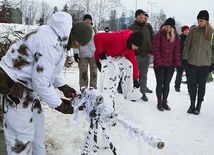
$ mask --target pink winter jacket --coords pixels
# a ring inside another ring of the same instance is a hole
[[[166,32],[161,28],[155,35],[152,42],[152,50],[154,57],[154,65],[155,67],[166,66],[174,66],[176,67],[181,66],[180,53],[180,45],[179,38],[175,30],[175,39],[171,44],[170,42],[167,38],[166,36]]]
[[[111,57],[119,56],[123,56],[125,57],[132,63],[133,67],[133,79],[138,79],[139,77],[137,62],[135,55],[134,50],[128,49],[126,46],[126,41],[133,32],[133,31],[126,29],[127,30],[122,30],[118,32],[104,33],[98,33],[94,35],[94,41],[96,49],[94,55],[96,61],[100,60],[99,59],[99,54],[100,54],[105,51],[106,52],[106,56],[113,56]]]

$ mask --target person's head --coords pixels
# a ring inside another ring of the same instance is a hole
[[[147,24],[149,17],[149,16],[146,12],[144,15],[145,15],[145,21]]]
[[[170,42],[173,42],[175,39],[175,32],[174,34],[175,26],[175,20],[172,18],[168,18],[165,22],[163,28],[163,29],[166,33],[166,36],[169,41],[170,39]]]
[[[125,24],[122,25],[122,30],[127,29],[127,25]]]
[[[78,48],[80,46],[86,46],[84,45],[88,44],[92,37],[92,29],[90,25],[83,21],[78,21],[74,23],[72,28],[71,31],[69,38],[67,49],[68,50],[70,50],[70,48]]]
[[[187,35],[188,35],[189,30],[189,26],[185,25],[184,24],[181,28],[181,30],[182,34]]]
[[[211,40],[212,34],[212,28],[209,22],[209,14],[207,10],[201,10],[197,16],[198,23],[198,27],[205,28],[205,35],[207,40]]]
[[[137,32],[132,33],[127,40],[126,43],[127,48],[130,49],[137,50],[139,46],[141,46],[143,42],[143,33],[141,31],[137,31]]]
[[[104,30],[105,32],[109,32],[109,27],[105,27]]]
[[[165,21],[164,25],[164,29],[168,35],[172,30],[173,29],[175,29],[175,20],[173,18],[169,18]]]
[[[145,20],[145,13],[142,9],[138,9],[137,11],[136,9],[135,15],[136,21],[140,23],[143,23]]]
[[[207,10],[201,10],[197,16],[198,23],[199,27],[204,27],[207,22],[208,20],[209,22],[209,12],[208,14]]]
[[[83,17],[83,21],[85,21],[89,24],[92,25],[92,18],[90,14],[85,14]]]

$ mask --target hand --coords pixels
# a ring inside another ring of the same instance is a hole
[[[209,71],[210,73],[214,71],[214,65],[213,62],[209,68]]]
[[[63,98],[61,98],[62,102],[61,105],[55,108],[56,110],[61,112],[65,114],[73,114],[74,112],[74,108],[71,103],[71,100]],[[82,105],[77,108],[81,111],[85,108],[85,107],[86,106]]]
[[[66,84],[60,87],[58,87],[59,90],[63,92],[64,96],[68,98],[70,97],[74,98],[77,94],[76,95],[76,90],[72,88]]]
[[[98,61],[96,61],[96,64],[99,71],[101,71],[101,63]]]
[[[55,108],[56,110],[62,112],[64,114],[73,114],[74,112],[74,107],[70,104],[69,104],[66,102],[62,101],[61,105]]]
[[[106,56],[106,52],[105,51],[103,52],[100,54],[99,53],[99,57],[101,60],[106,59],[107,59]]]
[[[79,55],[80,54],[74,54],[74,59],[78,64],[80,60]]]
[[[139,84],[138,80],[135,80],[133,81],[134,87],[139,88]]]

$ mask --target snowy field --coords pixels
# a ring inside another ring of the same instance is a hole
[[[189,96],[187,92],[186,84],[181,84],[181,92],[176,92],[174,89],[174,83],[175,73],[171,84],[171,88],[168,100],[169,101],[169,105],[173,110],[161,112],[156,109],[156,96],[154,92],[156,84],[153,68],[149,68],[148,79],[148,87],[153,90],[153,94],[147,94],[149,101],[147,102],[140,100],[133,102],[125,100],[121,94],[116,94],[116,111],[128,121],[133,123],[139,130],[144,130],[165,142],[165,147],[162,149],[155,148],[141,141],[136,137],[132,139],[126,129],[119,123],[115,126],[107,126],[107,132],[113,144],[116,148],[117,155],[210,155],[214,154],[213,145],[214,147],[214,112],[213,114],[214,106],[213,101],[214,83],[208,83],[204,102],[203,103],[200,115],[187,114],[187,110],[189,106]],[[47,155],[80,155],[82,151],[89,127],[89,122],[86,121],[83,115],[78,116],[78,121],[73,121],[74,115],[65,115],[60,113],[55,110],[51,109],[45,104],[43,106],[45,112],[46,138]],[[76,63],[73,68],[67,69],[66,74],[64,74],[69,85],[73,87],[77,90],[79,90],[78,81],[78,70]],[[104,147],[108,145],[102,138],[100,129],[98,133],[98,147]],[[111,155],[113,154],[110,149],[99,149],[97,155]]]

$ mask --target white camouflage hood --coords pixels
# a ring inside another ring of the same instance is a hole
[[[68,41],[68,40],[72,26],[72,16],[69,14],[65,12],[58,12],[54,14],[53,14],[51,18],[50,23],[51,27],[54,29],[58,36],[60,36],[61,39]]]

